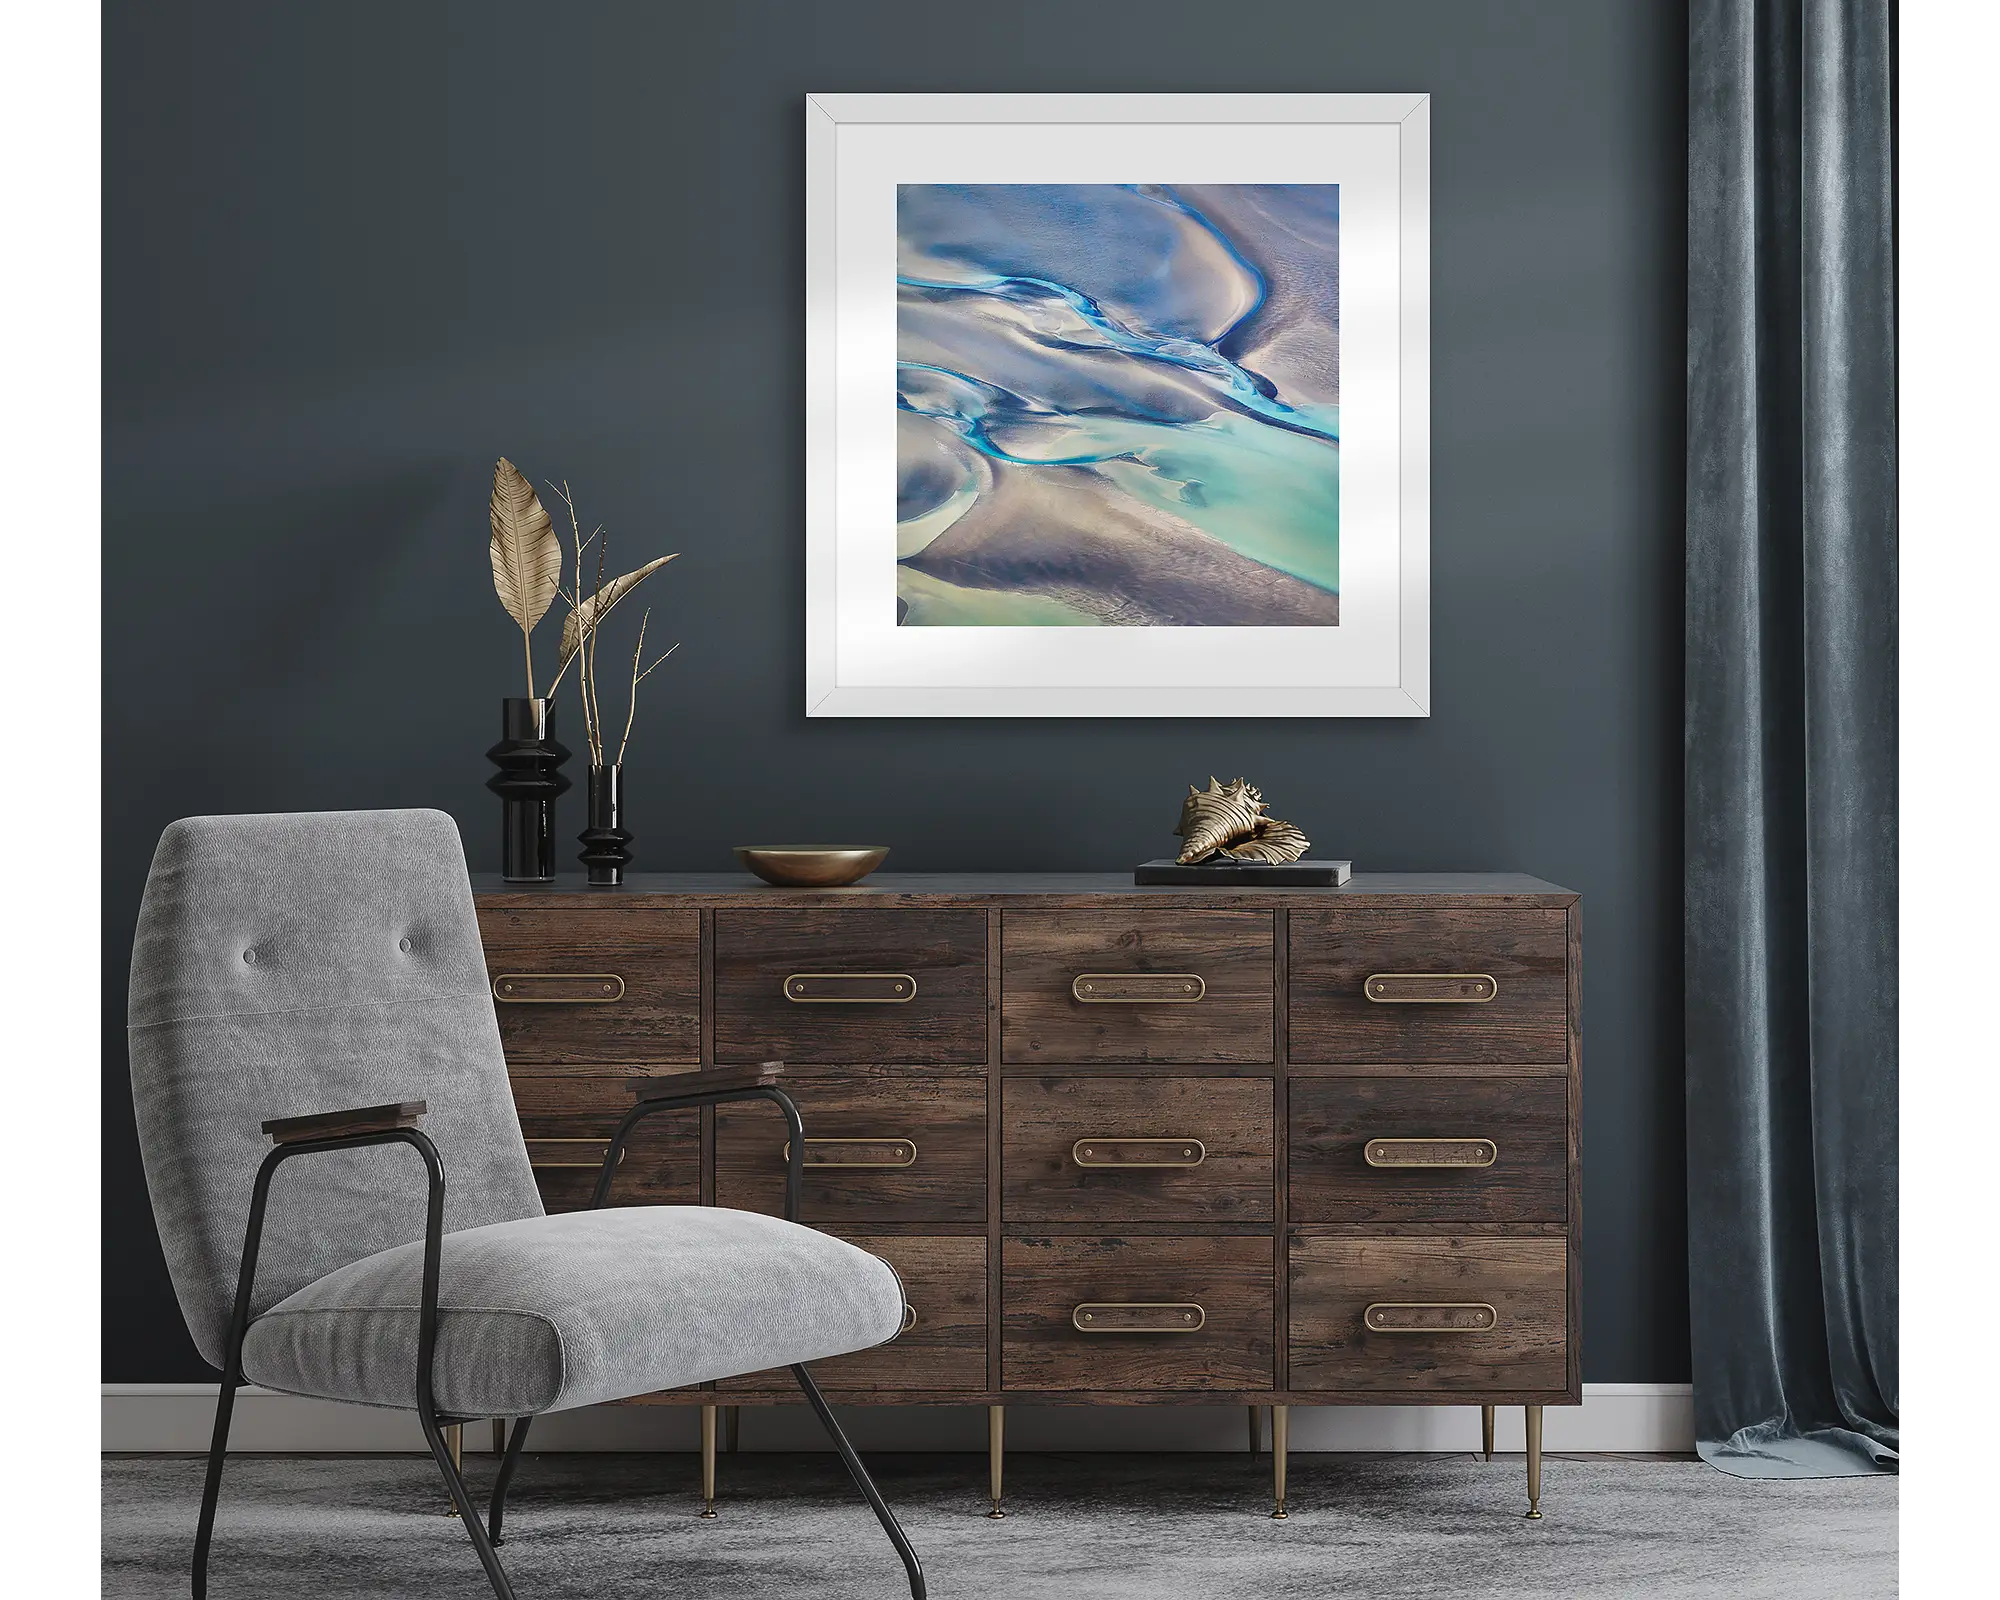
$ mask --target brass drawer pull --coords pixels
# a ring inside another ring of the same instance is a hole
[[[793,973],[784,980],[783,993],[790,1002],[802,1004],[899,1004],[911,1002],[917,995],[917,981],[913,975],[898,973]]]
[[[1197,1303],[1098,1303],[1077,1304],[1072,1313],[1072,1324],[1078,1331],[1088,1334],[1181,1334],[1199,1331],[1205,1324],[1205,1310]]]
[[[1490,1002],[1497,997],[1497,982],[1490,974],[1468,973],[1375,973],[1365,980],[1364,991],[1370,1002],[1389,1004],[1474,1004]]]
[[[1497,1310],[1489,1303],[1373,1303],[1363,1313],[1364,1324],[1370,1332],[1407,1334],[1489,1333],[1498,1326]]]
[[[905,1335],[916,1328],[918,1320],[918,1314],[915,1306],[906,1302],[904,1318],[900,1332]]]
[[[505,973],[494,976],[492,991],[497,1002],[512,1004],[610,1004],[626,996],[626,986],[622,976],[614,973]]]
[[[1077,1001],[1088,1004],[1190,1004],[1198,1002],[1205,994],[1205,980],[1195,974],[1104,973],[1082,973],[1073,978],[1072,993]]]
[[[840,1138],[816,1138],[808,1136],[805,1141],[803,1165],[808,1168],[865,1168],[882,1169],[911,1167],[918,1160],[918,1149],[914,1141],[905,1138],[862,1137]],[[782,1147],[783,1160],[790,1161],[791,1146],[788,1139]]]
[[[1204,1142],[1194,1139],[1147,1138],[1086,1138],[1077,1140],[1072,1146],[1071,1159],[1077,1166],[1087,1168],[1160,1169],[1168,1168],[1189,1169],[1202,1165],[1206,1154]]]
[[[1367,1140],[1364,1149],[1365,1164],[1375,1168],[1455,1168],[1482,1169],[1492,1167],[1497,1159],[1497,1146],[1493,1141],[1479,1138],[1382,1138]]]
[[[592,1138],[550,1137],[528,1137],[526,1141],[530,1154],[530,1165],[533,1170],[602,1169],[603,1156],[610,1143],[608,1135]],[[598,1150],[597,1158],[593,1160],[534,1159],[537,1146],[593,1146]],[[629,1147],[620,1150],[618,1159],[621,1166],[629,1153]]]

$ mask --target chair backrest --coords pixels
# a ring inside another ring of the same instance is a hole
[[[155,852],[138,921],[128,999],[131,1072],[140,1144],[157,1227],[187,1325],[205,1359],[222,1366],[255,1173],[270,1148],[263,1121],[414,1099],[429,1102],[424,1127],[445,1164],[447,1231],[542,1214],[505,1067],[461,842],[451,817],[435,810],[189,817],[168,826]],[[274,1177],[259,1260],[253,1314],[344,1264],[422,1237],[427,1189],[417,1152],[397,1144],[309,1155],[288,1162]]]

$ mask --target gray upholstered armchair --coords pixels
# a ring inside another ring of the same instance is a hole
[[[602,1207],[627,1133],[646,1115],[746,1098],[768,1099],[791,1122],[793,1161],[786,1220],[710,1207],[630,1207],[545,1216],[513,1106],[460,841],[451,818],[433,810],[190,818],[167,828],[152,864],[137,930],[128,1009],[138,1132],[159,1233],[190,1333],[222,1377],[193,1565],[193,1594],[201,1600],[234,1392],[243,1381],[304,1395],[414,1410],[496,1594],[512,1596],[497,1554],[505,1497],[533,1416],[788,1364],[904,1561],[914,1597],[925,1593],[918,1561],[803,1364],[888,1341],[901,1329],[905,1300],[893,1268],[862,1250],[794,1223],[802,1127],[774,1066],[651,1079],[614,1136],[596,1192]],[[515,1420],[483,1527],[442,1430],[483,1417]]]

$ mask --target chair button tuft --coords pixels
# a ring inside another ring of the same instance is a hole
[[[406,936],[399,939],[399,948],[402,952],[407,953],[411,951],[413,947],[412,940]]]
[[[254,965],[258,959],[258,952],[253,948],[246,948],[243,952],[242,958],[245,963]]]

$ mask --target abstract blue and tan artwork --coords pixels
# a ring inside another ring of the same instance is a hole
[[[908,626],[1331,626],[1339,624],[1339,193],[1337,185],[1013,185],[900,185],[898,195],[897,458],[898,623]]]

